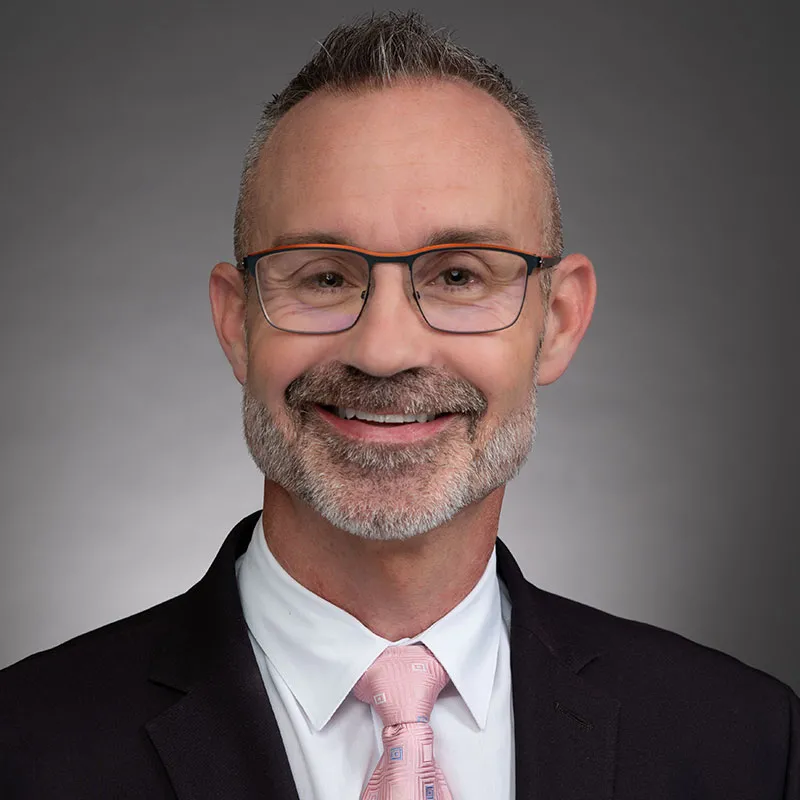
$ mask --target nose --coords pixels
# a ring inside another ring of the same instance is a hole
[[[409,270],[406,264],[382,263],[373,267],[368,298],[357,324],[346,333],[345,348],[341,356],[343,361],[370,375],[381,377],[386,377],[414,367],[433,365],[436,332],[427,325],[411,295]]]

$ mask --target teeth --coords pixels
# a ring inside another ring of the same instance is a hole
[[[349,408],[344,408],[336,407],[335,410],[339,417],[345,419],[357,419],[381,423],[411,423],[416,422],[421,423],[428,422],[434,419],[438,415],[434,414],[402,415],[396,414],[380,415]]]

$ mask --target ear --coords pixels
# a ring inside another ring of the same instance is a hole
[[[245,384],[247,370],[247,351],[245,330],[247,301],[244,290],[243,275],[232,264],[223,262],[215,265],[211,274],[209,288],[212,316],[218,339],[239,383]]]
[[[558,265],[554,268],[544,336],[539,365],[539,385],[551,384],[564,373],[590,323],[595,303],[597,289],[594,268],[589,259],[581,254],[571,254],[560,261]]]

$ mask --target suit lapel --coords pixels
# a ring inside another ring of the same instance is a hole
[[[613,795],[616,737],[619,702],[591,684],[579,674],[583,668],[601,654],[584,647],[577,638],[570,642],[563,629],[557,629],[547,617],[547,594],[528,584],[507,548],[498,539],[497,548],[498,570],[508,589],[512,607],[510,640],[513,704],[516,748],[515,763],[516,796],[518,800],[609,800]]]
[[[533,633],[518,628],[511,641],[512,682],[516,751],[516,795],[518,799],[605,800],[612,798],[618,702],[596,692],[576,675],[555,660]]]
[[[297,795],[281,738],[264,691],[245,692],[216,681],[209,681],[195,688],[181,701],[146,726],[147,731],[163,762],[178,798],[197,800],[217,800],[221,798],[287,800],[297,800]],[[246,697],[249,693],[253,702],[248,704]]]
[[[176,601],[176,617],[153,664],[150,680],[178,691],[179,699],[163,713],[148,722],[145,728],[168,773],[175,792],[180,800],[214,800],[225,796],[241,800],[297,800],[296,789],[277,724],[253,654],[239,602],[234,569],[235,558],[246,548],[258,514],[241,521],[230,535],[203,580]]]

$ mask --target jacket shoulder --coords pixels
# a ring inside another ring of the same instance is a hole
[[[56,646],[31,655],[5,668],[0,671],[0,702],[8,696],[14,696],[36,685],[41,689],[42,685],[70,683],[79,679],[81,675],[91,674],[95,683],[100,675],[120,671],[132,674],[146,667],[146,655],[152,651],[146,646],[168,630],[182,604],[184,595],[179,595],[145,610],[82,634]]]
[[[791,739],[798,748],[798,697],[790,687],[776,678],[730,655],[654,625],[617,616],[581,603],[532,587],[552,630],[551,645],[569,655],[572,643],[579,642],[584,656],[577,669],[580,678],[620,701],[625,710],[626,726],[643,737],[657,730],[664,741],[682,739],[680,746],[690,750],[695,744],[699,753],[713,739],[750,743],[754,755],[785,749]]]
[[[567,648],[566,640],[584,642],[586,659],[577,671],[582,680],[620,701],[619,740],[626,767],[619,775],[632,775],[656,753],[666,763],[694,765],[685,769],[697,786],[707,786],[711,764],[724,764],[731,783],[738,776],[774,788],[759,797],[800,797],[800,701],[794,691],[782,681],[727,654],[651,624],[626,619],[550,593],[534,590],[562,638],[555,646]]]
[[[160,796],[153,788],[164,784],[160,762],[154,758],[143,727],[145,722],[163,712],[177,699],[175,691],[148,679],[153,657],[173,622],[182,602],[182,596],[77,637],[58,646],[30,656],[0,671],[0,795],[7,797],[105,796],[105,783],[124,773],[131,787],[140,787],[142,796]]]
[[[32,655],[0,671],[0,742],[7,744],[13,740],[18,744],[30,735],[35,738],[62,737],[65,730],[89,729],[94,725],[103,730],[112,718],[133,720],[160,711],[175,694],[148,681],[151,664],[159,643],[174,624],[184,596],[178,596],[146,610],[83,634],[55,647]]]
[[[549,621],[548,630],[554,631],[551,638],[554,647],[569,648],[571,642],[582,642],[582,648],[596,655],[584,667],[587,674],[602,674],[605,680],[614,684],[626,694],[669,689],[690,693],[712,684],[720,690],[727,685],[745,691],[784,693],[788,687],[772,676],[722,651],[699,643],[687,637],[652,624],[618,616],[583,603],[532,587],[536,593],[536,602],[544,606],[544,615]]]

